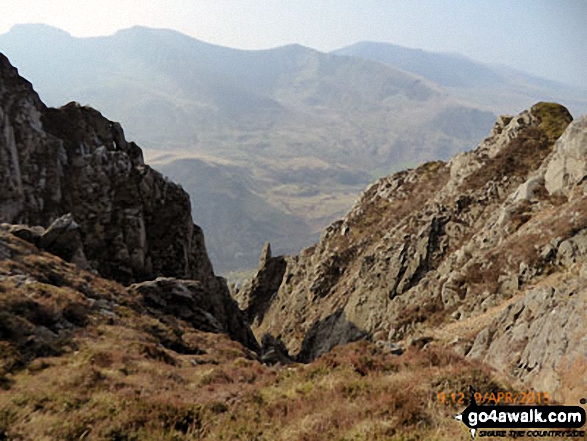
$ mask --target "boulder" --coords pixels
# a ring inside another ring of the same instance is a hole
[[[545,181],[545,187],[550,194],[568,190],[568,188],[584,179],[587,175],[587,116],[582,116],[572,123],[556,143],[556,150],[552,158],[546,168],[544,177]]]
[[[73,216],[69,213],[55,220],[40,237],[38,243],[38,247],[62,258],[67,261],[74,263],[83,269],[91,269],[84,253],[79,224],[74,221]]]
[[[221,333],[227,333],[233,339],[255,351],[259,351],[259,346],[243,314],[239,309],[235,301],[231,298],[225,280],[218,278],[216,282],[207,284],[194,280],[183,280],[172,278],[160,277],[154,280],[131,285],[129,289],[139,294],[151,313],[155,315],[168,315],[186,321],[195,328],[206,332]]]

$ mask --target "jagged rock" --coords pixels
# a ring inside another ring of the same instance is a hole
[[[556,150],[552,159],[547,165],[544,176],[546,188],[550,194],[567,190],[569,186],[579,182],[587,176],[587,116],[583,116],[572,123],[562,136],[556,143]]]
[[[581,398],[580,394],[584,392],[587,382],[582,375],[577,375],[579,367],[584,362],[587,351],[587,339],[584,335],[583,319],[587,298],[587,292],[584,288],[586,280],[575,280],[557,290],[547,286],[531,290],[521,299],[507,308],[486,328],[478,335],[467,357],[481,359],[493,366],[510,374],[531,385],[537,390],[549,392],[554,398],[563,402],[569,402]]]
[[[280,339],[277,339],[269,334],[264,334],[261,340],[261,361],[266,364],[271,365],[279,364],[284,365],[295,363],[289,354],[285,345]]]
[[[535,198],[537,192],[542,188],[544,188],[545,180],[543,176],[537,176],[529,179],[519,187],[514,194],[513,197],[514,202],[517,202],[525,200],[529,200]]]
[[[335,346],[348,343],[369,337],[368,333],[360,329],[352,323],[347,320],[343,310],[339,310],[322,320],[315,321],[305,335],[300,352],[297,356],[297,361],[304,363],[309,362],[328,352]]]
[[[376,346],[383,350],[385,352],[387,352],[393,355],[401,355],[404,353],[404,349],[398,344],[394,342],[389,342],[381,340],[377,340],[379,341],[376,341]]]
[[[585,260],[587,257],[587,228],[580,231],[572,237],[564,241],[562,241],[558,247],[557,252],[558,262],[565,267],[569,267],[573,264],[581,260]]]
[[[45,228],[38,226],[31,226],[19,224],[15,225],[4,223],[0,224],[0,228],[4,229],[4,230],[9,232],[15,236],[35,245],[38,246],[42,236],[45,232]]]
[[[79,225],[73,219],[72,214],[67,214],[57,219],[46,229],[40,226],[2,224],[2,228],[15,236],[35,245],[39,248],[58,256],[67,261],[74,263],[83,269],[87,270],[91,268],[84,254]]]
[[[190,202],[187,193],[144,164],[141,149],[133,143],[126,141],[120,125],[106,119],[96,110],[71,103],[59,109],[46,108],[28,81],[21,78],[5,57],[0,54],[0,197],[0,222],[48,227],[61,216],[70,213],[80,229],[84,253],[90,265],[102,275],[128,284],[137,281],[148,280],[160,275],[203,280],[213,278],[212,268],[207,255],[201,230],[192,223]]]
[[[272,297],[276,294],[281,284],[286,268],[286,261],[283,256],[273,257],[272,258],[270,244],[266,243],[261,253],[260,261],[258,271],[251,281],[235,296],[249,323],[261,322],[265,313],[271,302]]]
[[[533,336],[532,323],[547,313],[539,308],[544,298],[529,296],[521,318],[513,318],[519,311],[511,309],[512,327],[501,337],[507,324],[485,325],[512,297],[519,296],[547,276],[576,279],[586,264],[583,231],[587,225],[587,193],[580,183],[580,174],[566,184],[564,197],[551,197],[546,189],[546,169],[559,155],[568,153],[565,144],[583,136],[576,128],[583,126],[581,120],[566,129],[572,119],[565,107],[547,103],[540,103],[519,115],[500,119],[490,136],[475,150],[459,155],[448,163],[431,163],[384,178],[369,188],[349,213],[326,229],[318,244],[286,260],[287,265],[280,285],[261,321],[254,324],[254,332],[278,335],[299,361],[311,360],[336,345],[372,335],[392,341],[413,342],[423,348],[429,340],[413,340],[414,336],[434,337],[435,344],[447,344],[468,357],[487,360],[499,353],[493,365],[510,369],[518,356],[514,343],[530,337],[544,346],[540,351],[572,357],[577,356],[577,342],[586,336],[583,331],[568,335],[569,349],[557,343],[549,348],[549,341]],[[568,386],[569,382],[551,369],[547,383],[538,368],[532,375],[518,375],[530,385],[553,386],[554,378]],[[519,355],[529,370],[537,363],[523,349]],[[556,309],[568,318],[573,309]],[[557,145],[555,154],[555,140],[567,129]],[[475,329],[471,334],[456,330]],[[483,321],[476,322],[477,317],[485,314]]]
[[[72,214],[67,214],[55,220],[41,236],[38,242],[39,247],[68,261],[76,264],[81,268],[86,269],[90,268],[83,250],[83,246],[79,226],[74,220]]]
[[[261,252],[261,254],[259,266],[259,270],[265,266],[268,260],[272,258],[272,256],[271,247],[269,242],[266,242]]]
[[[155,280],[131,285],[129,289],[140,294],[153,314],[159,313],[182,319],[201,331],[220,333],[228,333],[232,339],[240,342],[248,348],[258,351],[259,346],[236,303],[230,296],[225,282],[222,278],[209,286],[199,281],[160,277]]]

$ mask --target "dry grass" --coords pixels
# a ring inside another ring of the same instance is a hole
[[[3,332],[1,340],[3,390],[0,394],[0,438],[26,441],[57,440],[347,440],[465,439],[469,436],[450,415],[463,406],[439,404],[437,393],[464,390],[471,384],[489,390],[505,387],[487,368],[467,361],[449,351],[434,347],[424,351],[411,349],[399,357],[384,353],[372,344],[362,342],[338,348],[309,365],[269,367],[259,363],[251,352],[224,336],[199,332],[179,321],[165,323],[144,313],[139,302],[124,287],[83,272],[47,254],[40,254],[24,242],[3,236],[0,245],[11,248],[13,257],[0,261],[0,300],[3,314],[10,314],[10,320],[2,320]],[[110,314],[91,306],[96,299],[114,302]],[[51,345],[51,351],[40,350],[43,346],[27,346],[27,340]],[[6,323],[16,320],[21,326],[6,333]],[[53,341],[41,327],[63,337]],[[19,275],[30,277],[26,284]]]
[[[546,157],[552,152],[554,141],[541,130],[529,127],[525,129],[494,157],[486,159],[483,167],[468,176],[464,181],[462,185],[464,190],[476,189],[483,187],[487,182],[491,181],[500,182],[504,176],[511,178],[527,176],[530,171],[537,169]]]
[[[198,439],[221,440],[321,440],[330,439],[361,440],[404,439],[463,439],[460,425],[450,419],[450,415],[463,406],[441,405],[437,400],[437,393],[466,390],[471,383],[484,390],[503,389],[487,369],[476,366],[449,352],[436,348],[424,352],[412,350],[400,357],[385,355],[372,345],[364,342],[341,348],[307,366],[270,368],[241,357],[193,367],[186,363],[176,366],[143,357],[135,342],[142,337],[126,332],[121,340],[106,340],[98,349],[91,338],[77,353],[62,357],[45,359],[42,369],[29,369],[16,375],[13,386],[0,397],[0,428],[6,435],[25,440],[61,439],[138,440],[183,440]],[[447,434],[442,438],[436,437],[439,432]]]

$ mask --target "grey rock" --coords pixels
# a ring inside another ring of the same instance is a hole
[[[78,265],[81,269],[91,269],[84,253],[80,229],[79,225],[74,221],[73,216],[69,213],[55,220],[41,236],[38,242],[39,249],[40,248]]]
[[[244,286],[235,296],[249,323],[257,323],[261,322],[268,307],[270,306],[272,298],[277,292],[282,282],[286,268],[286,260],[283,256],[271,257],[271,251],[270,244],[266,243],[262,251],[258,271],[251,281]]]
[[[566,191],[572,185],[579,182],[587,176],[587,116],[582,116],[573,122],[561,137],[556,143],[556,151],[553,157],[546,167],[545,174],[545,184],[547,191],[551,194],[562,191]]]
[[[39,225],[46,228],[62,216],[70,213],[80,230],[84,253],[90,266],[104,276],[126,284],[155,278],[160,275],[183,278],[210,279],[214,277],[206,251],[202,231],[192,223],[189,196],[177,185],[172,183],[143,163],[142,151],[136,144],[126,141],[120,124],[105,119],[97,110],[71,103],[58,109],[47,108],[27,81],[22,79],[4,56],[0,54],[0,177],[0,223]],[[81,253],[74,260],[82,260]]]
[[[379,341],[376,341],[376,346],[383,350],[383,352],[389,353],[393,355],[397,355],[398,356],[403,354],[404,353],[404,349],[398,344],[394,342],[390,342],[381,340],[377,340]]]
[[[271,365],[279,364],[286,365],[294,363],[293,358],[289,354],[285,345],[281,340],[274,337],[269,334],[264,334],[261,340],[261,361],[266,364]]]
[[[13,225],[5,223],[0,226],[0,227],[17,237],[35,245],[38,246],[42,235],[45,233],[45,228],[39,226],[17,225]]]
[[[131,285],[129,289],[135,291],[140,294],[145,304],[154,315],[169,315],[188,322],[195,328],[207,332],[226,333],[233,339],[240,342],[245,346],[256,351],[260,350],[259,346],[243,314],[239,309],[235,301],[231,298],[225,281],[219,278],[206,284],[195,280],[183,280],[172,278],[159,277],[155,280]]]
[[[581,281],[575,280],[559,292],[549,287],[534,289],[493,320],[493,322],[478,335],[471,350],[467,356],[474,359],[479,359],[518,378],[527,384],[531,384],[538,390],[547,391],[556,399],[564,401],[571,391],[567,380],[566,384],[562,380],[576,375],[575,364],[582,360],[587,352],[587,338],[581,338],[583,322],[582,317],[587,302],[587,291],[579,288]],[[577,291],[581,294],[569,298],[569,294]]]
[[[585,260],[587,257],[587,229],[583,229],[569,239],[562,241],[558,247],[557,254],[558,262],[566,267],[569,267],[573,264],[581,260]]]
[[[309,362],[328,352],[336,346],[367,338],[369,334],[363,330],[359,329],[356,325],[349,321],[342,310],[339,310],[322,320],[315,321],[305,335],[300,352],[297,356],[297,361],[305,363]]]

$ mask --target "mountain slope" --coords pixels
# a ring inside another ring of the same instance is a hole
[[[226,160],[240,166],[227,168],[222,174],[240,173],[236,180],[245,184],[245,191],[267,200],[279,217],[275,224],[276,236],[267,238],[278,248],[297,253],[300,243],[308,244],[322,228],[352,204],[355,196],[373,177],[430,159],[446,158],[473,145],[491,126],[494,116],[470,106],[464,106],[434,85],[410,74],[379,63],[322,53],[296,45],[261,51],[241,51],[207,44],[173,31],[134,27],[107,37],[78,39],[53,28],[37,25],[22,25],[0,36],[0,47],[35,85],[44,99],[53,106],[74,100],[100,108],[108,117],[122,122],[130,136],[144,147],[167,150],[171,154],[210,161],[220,170]],[[245,253],[245,266],[253,267],[260,246],[237,241],[228,248]],[[222,237],[224,229],[212,223],[206,226],[210,237],[208,245],[215,257],[226,253],[216,238]],[[292,214],[311,226],[301,240],[291,240],[287,233]],[[235,269],[233,262],[222,259],[213,263],[224,270]],[[212,200],[214,191],[212,182],[198,191],[209,194],[203,200]],[[251,216],[246,222],[261,231],[266,228]],[[173,166],[166,166],[166,173],[175,178]],[[229,225],[230,229],[239,231],[238,225]],[[203,223],[195,211],[194,220]],[[308,197],[308,190],[319,192]],[[314,179],[309,189],[308,176]]]
[[[0,125],[3,135],[0,139],[0,167],[4,181],[0,194],[0,221],[48,227],[70,212],[71,219],[63,220],[70,226],[59,226],[67,231],[78,229],[81,243],[78,257],[87,258],[87,266],[97,270],[103,275],[127,283],[149,279],[155,274],[177,277],[210,280],[214,277],[204,244],[203,232],[192,221],[189,197],[181,188],[144,164],[142,151],[135,143],[126,141],[121,125],[108,120],[95,110],[73,102],[58,109],[46,107],[28,82],[20,77],[4,55],[0,53]]]
[[[361,42],[331,52],[339,55],[352,56],[379,62],[416,74],[444,87],[453,96],[482,107],[488,108],[497,113],[508,113],[526,108],[537,101],[554,101],[563,103],[572,113],[581,115],[587,113],[587,92],[555,81],[548,80],[502,66],[487,65],[456,54],[439,53],[407,48],[385,43]]]
[[[540,103],[514,117],[500,117],[491,134],[476,150],[455,156],[449,163],[433,162],[382,179],[368,189],[350,212],[326,229],[317,245],[286,259],[286,269],[280,268],[281,285],[270,290],[264,281],[275,279],[262,264],[257,280],[237,294],[258,335],[268,332],[281,339],[300,360],[311,360],[338,344],[365,338],[388,344],[399,342],[408,345],[440,344],[450,346],[471,358],[483,359],[535,389],[547,391],[560,400],[578,400],[586,385],[584,379],[576,380],[572,372],[585,361],[585,330],[579,330],[587,299],[587,245],[586,176],[587,116],[574,122],[566,109],[558,104]]]
[[[387,43],[367,42],[361,42],[333,51],[336,55],[355,56],[391,65],[408,72],[414,73],[444,87],[456,87],[465,88],[494,86],[503,84],[504,78],[485,65],[473,61],[467,58],[454,54],[435,53],[417,49],[412,49]]]
[[[309,237],[308,231],[313,231],[302,217],[293,213],[287,214],[272,205],[262,197],[252,191],[253,185],[245,179],[247,174],[243,167],[224,165],[217,165],[194,158],[176,158],[169,162],[156,160],[152,163],[160,172],[177,182],[182,182],[182,186],[191,196],[191,200],[195,208],[194,212],[206,234],[207,242],[215,245],[208,248],[211,260],[220,263],[214,268],[221,272],[251,267],[250,254],[256,255],[266,241],[276,239],[283,247],[277,251],[283,253],[299,250],[308,245],[317,237]]]
[[[51,440],[196,440],[256,439],[261,441],[303,439],[311,441],[346,439],[376,440],[399,434],[407,436],[415,432],[443,440],[466,440],[471,438],[451,416],[462,407],[439,402],[431,407],[430,396],[443,392],[443,381],[449,374],[453,387],[463,390],[472,382],[485,390],[510,390],[509,385],[483,364],[469,361],[447,350],[409,351],[401,357],[392,355],[366,342],[342,348],[309,365],[268,366],[260,363],[257,355],[224,335],[197,330],[184,316],[166,314],[133,287],[127,288],[84,271],[0,229],[0,438],[26,441]]]

